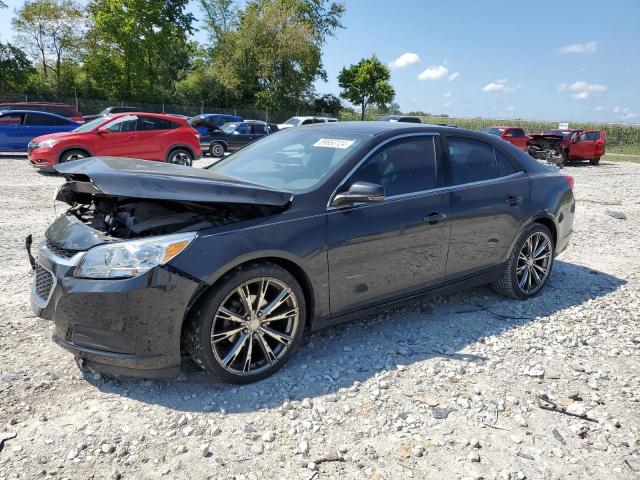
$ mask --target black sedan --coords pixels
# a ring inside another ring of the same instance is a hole
[[[267,377],[282,366],[300,343],[304,331],[322,328],[401,300],[490,283],[498,293],[519,300],[539,295],[550,277],[555,256],[566,248],[572,232],[575,206],[571,179],[552,166],[542,165],[522,151],[492,136],[456,128],[396,123],[356,122],[325,124],[287,130],[258,141],[203,170],[120,158],[89,158],[56,166],[67,179],[56,197],[72,206],[46,230],[46,240],[36,254],[31,306],[37,315],[55,322],[54,341],[75,354],[80,364],[94,371],[145,377],[171,376],[179,372],[181,357],[188,355],[205,370],[229,382],[246,383]]]
[[[224,156],[225,152],[233,152],[255,141],[260,139],[273,132],[272,126],[264,122],[247,120],[240,122],[230,122],[223,125],[219,128],[212,128],[205,134],[200,136],[201,147],[203,152],[208,151],[209,155],[215,158],[220,158]]]

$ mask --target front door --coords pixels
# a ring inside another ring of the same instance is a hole
[[[137,158],[144,158],[145,148],[144,144],[138,141],[137,123],[138,117],[134,115],[128,115],[118,118],[103,126],[110,132],[103,134],[97,134],[93,155],[98,155],[122,157]]]
[[[447,137],[448,157],[446,163],[448,168],[451,202],[451,236],[446,272],[447,279],[477,273],[502,262],[521,227],[526,216],[524,209],[529,195],[528,178],[501,152],[488,143],[474,139],[462,137]]]
[[[591,159],[595,157],[596,139],[596,131],[583,131],[576,137],[575,142],[571,146],[571,156],[575,158],[584,159]]]
[[[327,216],[327,235],[331,306],[332,314],[346,313],[366,305],[392,299],[443,282],[449,239],[449,195],[438,188],[444,180],[440,175],[435,149],[435,136],[422,134],[392,141],[379,149],[363,163],[339,189],[338,193],[348,190],[354,182],[363,181],[379,184],[385,188],[385,201],[373,204],[358,203],[343,207],[330,207]]]
[[[229,137],[229,146],[231,150],[235,150],[239,149],[252,142],[253,138],[252,130],[250,125],[245,123],[240,123],[236,128]]]

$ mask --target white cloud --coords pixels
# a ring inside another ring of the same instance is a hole
[[[443,103],[444,108],[445,107],[447,107],[451,106],[451,102],[447,102]]]
[[[454,72],[449,76],[448,80],[451,82],[457,79],[459,76],[460,75],[459,72]]]
[[[558,85],[558,91],[561,92],[565,91],[567,89],[567,85],[566,83],[562,83]]]
[[[418,79],[423,80],[438,80],[444,77],[448,74],[448,69],[442,65],[438,66],[431,66],[424,70],[423,72],[419,74]]]
[[[596,53],[599,47],[599,43],[596,41],[589,41],[591,42],[573,44],[565,46],[559,49],[558,53],[563,54],[585,54],[590,55]]]
[[[607,86],[602,84],[590,84],[584,81],[577,81],[567,87],[566,87],[569,91],[578,92],[601,92],[607,90]]]
[[[585,91],[583,92],[576,93],[571,95],[572,97],[573,98],[577,100],[582,100],[588,98],[589,94],[589,93]]]
[[[613,109],[614,113],[620,113],[625,114],[629,112],[629,108],[625,108],[617,106]]]
[[[449,91],[447,91],[447,92],[443,94],[444,99],[445,98],[447,98],[451,97],[452,93]]]
[[[507,107],[506,110],[511,111],[512,111],[512,112],[516,110],[515,107],[511,106],[509,107]]]
[[[512,93],[517,91],[522,88],[522,85],[518,85],[511,88],[507,83],[508,79],[502,78],[488,84],[481,89],[485,92],[505,92]]]
[[[598,106],[594,108],[595,111],[599,111],[603,110],[603,106],[601,105]]]
[[[393,69],[397,69],[406,67],[420,62],[420,57],[414,53],[408,52],[402,54],[396,59],[389,63],[389,68],[393,70]]]

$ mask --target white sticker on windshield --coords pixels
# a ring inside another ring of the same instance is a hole
[[[312,145],[315,147],[336,148],[342,149],[346,149],[350,147],[354,142],[354,140],[334,139],[320,139]]]

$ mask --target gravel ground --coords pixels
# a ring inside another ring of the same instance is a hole
[[[607,162],[598,167],[567,167],[564,172],[575,176],[578,207],[572,245],[557,261],[550,283],[542,295],[525,303],[502,299],[486,288],[393,309],[379,315],[307,336],[301,349],[277,375],[257,384],[241,387],[217,383],[186,363],[183,374],[175,381],[114,380],[78,371],[71,355],[51,343],[52,324],[34,317],[29,308],[30,276],[22,241],[29,232],[41,234],[56,214],[51,195],[62,179],[37,173],[23,160],[0,159],[0,237],[4,247],[0,252],[0,444],[0,478],[103,478],[340,479],[623,479],[640,478],[640,323],[640,164]],[[552,401],[566,413],[543,409],[539,395]]]

